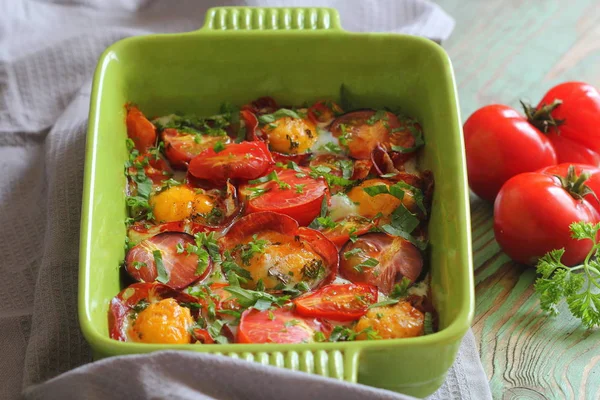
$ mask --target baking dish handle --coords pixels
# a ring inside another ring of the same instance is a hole
[[[342,30],[338,11],[332,8],[308,7],[288,8],[266,7],[215,7],[207,10],[204,27],[199,32],[214,31],[300,31]]]
[[[360,349],[355,346],[349,346],[346,348],[340,348],[317,350],[285,350],[273,352],[230,352],[226,353],[216,352],[216,354],[258,363],[271,366],[309,373],[353,383],[357,383]]]

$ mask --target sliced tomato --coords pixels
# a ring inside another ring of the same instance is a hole
[[[328,195],[328,187],[323,178],[312,178],[308,169],[300,168],[299,172],[291,169],[276,170],[272,173],[277,175],[277,180],[272,180],[262,183],[250,183],[240,187],[240,196],[246,200],[247,207],[245,212],[250,213],[265,211],[272,211],[287,215],[295,219],[302,226],[308,225],[319,213],[323,198]]]
[[[134,175],[139,167],[143,166],[145,175],[152,180],[153,184],[160,185],[163,181],[167,180],[173,176],[173,171],[164,158],[160,154],[157,159],[153,154],[141,154],[136,159],[134,165],[128,168],[129,175]]]
[[[565,163],[575,163],[586,164],[596,166],[600,166],[600,154],[597,152],[587,147],[583,144],[555,132],[551,132],[546,135],[556,150],[557,160],[558,164]]]
[[[273,159],[265,143],[260,141],[227,144],[224,149],[218,152],[211,148],[203,152],[190,161],[189,172],[197,178],[208,180],[214,182],[224,182],[230,179],[234,179],[249,180],[257,178],[268,172],[274,163]]]
[[[355,320],[366,314],[369,306],[377,302],[378,295],[378,291],[377,287],[369,284],[344,284],[340,285],[327,285],[314,292],[306,294],[294,299],[295,309],[298,314],[307,317],[315,317],[329,319],[337,321],[350,321]]]
[[[157,137],[155,126],[150,122],[138,108],[132,105],[127,105],[127,113],[126,122],[128,135],[133,141],[137,150],[143,153],[155,145]]]
[[[194,157],[208,149],[212,149],[219,142],[225,144],[232,140],[227,136],[213,136],[187,133],[171,128],[167,128],[162,131],[162,137],[165,147],[165,153],[172,166],[175,168],[185,169]]]
[[[310,119],[316,124],[321,123],[328,123],[334,120],[339,115],[343,114],[342,108],[333,101],[322,100],[317,102],[311,106],[308,110],[307,114]]]
[[[180,289],[200,280],[207,276],[211,268],[211,259],[207,259],[208,265],[202,266],[196,253],[187,251],[187,246],[196,246],[193,236],[183,233],[166,232],[143,241],[129,250],[126,257],[126,270],[133,279],[145,282],[152,282],[161,277],[156,262],[155,252],[159,252],[167,276],[165,284],[176,289]]]
[[[159,283],[134,283],[121,291],[118,295],[113,298],[109,306],[108,320],[109,334],[112,339],[123,341],[127,341],[127,328],[129,315],[134,312],[134,308],[142,301],[152,303],[168,298],[173,298],[179,303],[198,303],[198,300],[194,297],[185,293],[180,292],[166,285]]]
[[[316,318],[306,318],[298,315],[292,312],[289,307],[277,308],[279,309],[261,311],[254,309],[248,309],[242,315],[239,326],[237,341],[240,343],[307,343],[314,342],[314,336],[317,332],[321,332],[327,339],[331,332],[331,326],[325,321],[320,320]]]
[[[335,227],[326,229],[321,232],[340,249],[350,239],[350,235],[358,237],[359,236],[368,233],[376,224],[376,222],[367,218],[359,216],[348,216],[343,219],[335,222],[336,223]]]
[[[373,150],[380,144],[388,146],[390,142],[390,133],[401,126],[399,119],[393,113],[389,112],[370,110],[362,110],[347,113],[335,119],[330,126],[331,133],[336,137],[343,137],[347,140],[349,151],[351,156],[358,159],[369,159]]]
[[[271,289],[275,288],[279,282],[291,287],[301,281],[309,285],[313,289],[330,282],[334,279],[337,273],[339,264],[339,256],[336,246],[321,233],[315,230],[299,226],[295,220],[283,214],[271,212],[256,212],[243,217],[232,225],[226,235],[218,239],[222,252],[229,251],[237,258],[240,247],[255,239],[268,241],[267,248],[262,252],[270,254],[267,259],[260,259],[256,262],[240,263],[242,267],[247,269],[255,281],[241,285],[253,289],[258,278],[262,279],[266,288]],[[298,251],[295,257],[291,252]],[[279,279],[280,274],[285,279]],[[277,263],[277,259],[283,262]]]
[[[257,99],[253,101],[249,104],[242,106],[241,110],[248,110],[256,114],[262,115],[263,114],[269,114],[274,112],[279,109],[279,106],[275,100],[271,97],[265,96],[267,97],[262,97]]]
[[[421,273],[423,265],[423,257],[417,248],[405,239],[398,237],[393,237],[383,233],[371,233],[359,237],[355,242],[348,242],[342,249],[340,253],[340,272],[342,276],[354,283],[365,282],[376,286],[385,294],[391,293],[395,285],[401,282],[405,276],[413,283]],[[376,265],[372,260],[377,261]]]

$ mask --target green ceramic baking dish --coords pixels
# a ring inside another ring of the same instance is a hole
[[[204,27],[196,32],[128,38],[110,46],[100,58],[94,79],[88,130],[81,232],[79,296],[79,316],[82,330],[97,358],[170,349],[215,353],[369,385],[418,396],[425,396],[435,391],[442,383],[473,316],[474,301],[468,193],[462,135],[455,85],[450,60],[442,48],[430,40],[395,34],[360,34],[343,31],[336,10],[315,8],[216,8],[208,11]],[[109,301],[121,288],[119,265],[124,256],[125,220],[126,216],[124,163],[127,159],[124,103],[135,102],[148,115],[161,115],[176,112],[203,114],[215,113],[224,101],[240,104],[268,94],[282,104],[300,104],[322,98],[338,98],[342,83],[347,87],[358,107],[398,106],[421,122],[426,136],[426,145],[420,161],[422,168],[433,170],[436,186],[430,223],[432,293],[440,319],[440,332],[422,337],[396,340],[283,345],[279,344],[181,345],[155,345],[118,342],[108,337],[107,312]]]

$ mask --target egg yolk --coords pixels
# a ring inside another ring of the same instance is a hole
[[[150,204],[153,208],[153,212],[156,220],[166,222],[179,221],[191,217],[192,215],[209,213],[213,209],[214,205],[213,200],[207,195],[197,193],[191,188],[184,186],[174,186],[159,193],[151,197]]]
[[[193,325],[194,321],[188,308],[182,307],[172,298],[168,298],[152,304],[148,305],[147,308],[140,312],[129,331],[129,335],[132,340],[136,342],[147,343],[184,344],[191,342],[191,335],[188,328]]]
[[[374,218],[378,213],[382,213],[384,216],[391,214],[401,203],[402,201],[390,194],[385,193],[372,196],[365,192],[364,188],[373,186],[384,185],[389,187],[389,183],[380,179],[370,179],[351,189],[347,196],[355,203],[358,203],[359,214],[368,218]]]
[[[271,149],[277,152],[291,154],[306,153],[317,140],[316,126],[312,122],[307,120],[289,117],[284,117],[264,126],[263,129],[267,135]]]
[[[381,339],[388,339],[412,337],[424,335],[424,314],[420,311],[412,306],[409,302],[404,301],[392,306],[370,308],[366,315],[361,317],[354,329],[356,332],[360,332],[370,327],[376,332]],[[367,335],[363,333],[357,336],[357,340],[364,340],[368,339]]]
[[[239,258],[239,265],[250,272],[252,279],[241,286],[253,290],[261,279],[266,289],[272,289],[281,284],[291,287],[302,281],[309,283],[321,276],[325,271],[325,266],[323,260],[302,242],[288,236],[272,231],[268,231],[258,234],[255,238],[249,237],[242,241],[247,246],[243,246],[238,254]],[[261,251],[253,252],[250,258],[245,260],[240,256],[249,250],[248,243],[257,243],[257,241],[265,241]]]

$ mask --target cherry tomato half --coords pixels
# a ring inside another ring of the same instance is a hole
[[[531,124],[514,109],[503,105],[489,105],[478,110],[470,116],[464,125],[464,135],[468,172],[469,184],[471,188],[477,195],[486,200],[493,201],[503,184],[512,177],[520,173],[534,171],[557,163],[556,153],[549,139]]]
[[[592,247],[591,241],[572,239],[569,225],[577,221],[596,223],[600,217],[598,211],[586,200],[578,199],[564,189],[559,179],[549,173],[537,172],[518,174],[506,182],[500,191],[494,205],[494,229],[496,240],[506,254],[516,261],[532,265],[536,263],[538,259],[551,250],[565,248],[565,253],[561,261],[568,266],[581,262]]]
[[[194,177],[215,182],[224,182],[230,179],[237,179],[248,180],[257,178],[263,175],[270,169],[274,162],[266,144],[260,141],[227,144],[221,151],[216,151],[212,148],[206,150],[194,157],[190,163],[189,171]]]
[[[315,124],[322,123],[328,123],[334,120],[339,115],[343,114],[342,108],[337,104],[331,101],[322,100],[317,102],[310,107],[307,112],[308,118],[312,120]]]
[[[317,331],[328,337],[331,331],[331,326],[325,321],[320,320],[316,318],[306,318],[298,315],[292,312],[289,307],[277,308],[279,309],[261,311],[253,309],[248,309],[242,314],[239,326],[238,335],[238,343],[307,343],[314,342],[314,336]]]
[[[212,149],[219,142],[225,144],[230,142],[229,136],[215,136],[185,133],[172,128],[167,128],[162,131],[162,137],[165,147],[165,153],[173,168],[185,169],[194,157],[208,149]]]
[[[314,292],[303,295],[293,300],[296,307],[296,312],[301,315],[307,317],[317,317],[340,321],[350,321],[358,319],[366,313],[369,306],[377,302],[378,292],[377,287],[369,284],[344,284],[340,285],[327,285]]]
[[[137,107],[130,105],[127,108],[127,114],[126,121],[128,136],[132,139],[135,144],[136,149],[143,153],[149,148],[154,146],[157,138],[155,126],[151,123]]]

